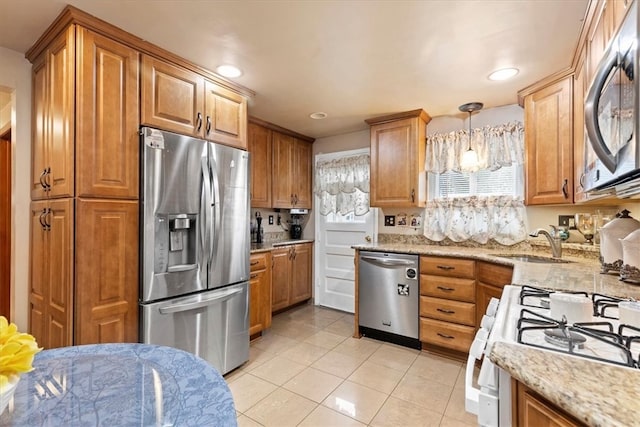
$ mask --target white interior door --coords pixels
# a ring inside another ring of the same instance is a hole
[[[353,313],[355,308],[355,267],[354,260],[355,250],[351,248],[352,245],[365,244],[376,241],[377,233],[377,208],[372,208],[366,215],[356,216],[352,213],[344,216],[339,214],[321,215],[315,210],[316,235],[315,266],[315,304]],[[323,155],[318,155],[316,160],[324,160],[355,155],[369,152],[368,149]]]

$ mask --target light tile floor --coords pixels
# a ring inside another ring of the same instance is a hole
[[[239,426],[445,426],[452,427],[477,426],[476,417],[464,411],[464,364],[444,357],[366,338],[358,339],[352,338],[354,324],[353,315],[312,305],[305,305],[273,317],[272,327],[250,345],[250,361],[225,376],[235,400]]]

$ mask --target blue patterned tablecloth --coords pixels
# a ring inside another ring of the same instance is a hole
[[[226,426],[237,426],[236,415],[233,399],[225,380],[214,368],[193,354],[169,347],[141,344],[97,344],[46,350],[36,355],[34,362],[35,370],[22,376],[15,393],[13,401],[0,417],[0,426]]]

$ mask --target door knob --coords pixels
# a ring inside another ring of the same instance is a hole
[[[365,237],[365,241],[369,242],[373,241],[372,240],[371,236],[368,235]]]

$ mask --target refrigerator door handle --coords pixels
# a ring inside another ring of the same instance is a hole
[[[203,186],[201,202],[201,214],[204,220],[200,221],[201,226],[200,231],[202,242],[202,247],[207,249],[209,251],[207,262],[210,262],[211,256],[211,250],[210,246],[211,234],[209,231],[211,227],[210,224],[210,217],[209,213],[212,204],[211,197],[211,182],[210,173],[208,165],[208,159],[204,155],[201,159]]]
[[[202,300],[178,304],[160,308],[159,309],[160,314],[172,314],[201,308],[226,301],[232,298],[236,295],[242,292],[242,289],[234,289],[223,293],[214,295],[213,297]]]
[[[220,192],[218,176],[220,171],[214,157],[210,155],[210,160],[211,166],[214,172],[211,174],[212,194],[211,206],[213,218],[211,228],[211,239],[209,247],[209,263],[211,264],[213,260],[214,251],[217,250],[217,243],[220,237],[217,232],[221,227],[221,218],[220,220],[221,207],[219,202],[220,198]]]

